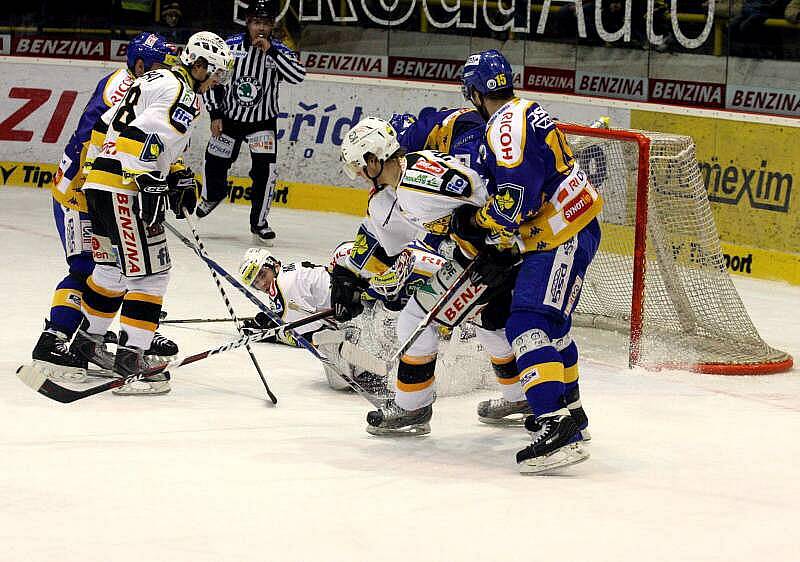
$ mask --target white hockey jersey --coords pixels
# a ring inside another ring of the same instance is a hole
[[[286,323],[295,321],[314,313],[331,307],[330,296],[330,275],[325,267],[304,261],[282,264],[277,278],[266,291],[269,301],[270,308]],[[315,322],[303,327],[303,332],[308,332],[316,330],[322,326],[322,322]]]
[[[187,147],[203,106],[201,97],[192,90],[193,80],[183,66],[147,72],[135,81],[121,101],[109,109],[97,123],[87,155],[87,168],[90,168],[83,190],[95,189],[121,193],[136,192],[138,188],[132,178],[143,173],[158,173],[165,178],[174,162],[178,161]],[[102,136],[102,130],[106,126],[108,131]],[[103,144],[98,147],[100,136]]]
[[[450,234],[450,221],[454,210],[462,205],[470,204],[476,207],[482,206],[488,199],[488,192],[482,178],[473,170],[451,155],[433,151],[420,151],[406,155],[403,161],[404,170],[398,188],[386,187],[371,197],[368,206],[368,216],[361,222],[347,266],[365,279],[386,271],[400,252],[414,241],[427,235],[446,236]]]

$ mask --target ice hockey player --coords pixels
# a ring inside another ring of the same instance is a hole
[[[446,108],[439,110],[425,108],[420,113],[418,118],[409,113],[391,115],[389,122],[397,133],[398,143],[408,153],[423,150],[433,150],[453,155],[470,167],[479,166],[478,148],[482,140],[486,124],[476,110],[463,108]]]
[[[447,108],[436,111],[432,108],[424,108],[418,118],[409,113],[393,115],[389,121],[397,133],[399,145],[408,152],[423,150],[435,150],[456,156],[460,161],[483,175],[483,162],[477,153],[485,135],[485,122],[476,109],[456,108]],[[490,360],[496,379],[502,390],[502,398],[481,401],[476,408],[480,422],[491,424],[516,425],[531,412],[520,385],[513,353],[510,346],[505,345],[504,324],[510,309],[510,293],[502,297],[498,294],[486,312],[480,325],[475,325],[479,340],[485,348],[493,350]]]
[[[386,121],[370,117],[361,121],[349,132],[342,145],[342,159],[345,171],[351,178],[361,177],[372,183],[372,193],[368,205],[368,216],[362,221],[347,266],[337,266],[332,273],[332,304],[339,320],[347,320],[363,311],[359,296],[368,277],[386,270],[403,248],[413,240],[427,235],[450,236],[454,211],[465,204],[477,208],[487,200],[488,192],[480,176],[451,155],[432,151],[422,151],[405,155],[397,140],[395,130]],[[424,434],[430,432],[438,340],[436,326],[430,325],[401,358],[397,375],[396,398],[385,407],[369,413],[367,431],[374,434]],[[447,307],[436,320],[447,327],[454,327],[473,313],[478,305],[509,293],[503,288],[513,276],[515,262],[498,253],[497,261],[479,260],[474,278],[463,283],[454,300],[460,299],[458,307]],[[426,286],[417,291],[400,313],[397,322],[397,336],[402,342],[477,254],[472,244],[456,239],[460,247],[454,251],[454,259],[447,262]],[[492,356],[505,357],[510,352],[506,338],[497,337],[498,349],[487,349]],[[502,329],[502,324],[482,314],[482,324],[494,333]],[[491,303],[485,310],[502,314],[504,305]]]
[[[526,418],[525,426],[532,434],[532,444],[517,453],[517,462],[522,473],[539,473],[586,460],[589,455],[582,442],[581,429],[587,422],[579,397],[577,364],[578,350],[570,335],[571,315],[577,304],[583,279],[599,245],[600,229],[596,218],[602,208],[602,199],[579,166],[565,137],[545,110],[537,103],[516,98],[512,85],[512,70],[507,60],[496,49],[470,55],[466,62],[462,77],[463,93],[487,122],[485,141],[480,150],[489,179],[490,199],[478,209],[462,208],[453,219],[454,234],[479,246],[492,237],[499,242],[493,249],[499,256],[512,250],[511,240],[519,236],[524,243],[523,258],[515,285],[506,332],[515,354],[519,378],[534,416]]]
[[[82,319],[81,302],[86,282],[94,267],[91,251],[91,226],[84,195],[80,189],[85,179],[83,169],[87,146],[95,123],[106,110],[121,99],[130,88],[136,78],[151,70],[170,67],[177,62],[176,50],[159,35],[144,32],[132,39],[127,46],[127,66],[118,69],[104,77],[99,81],[64,151],[52,186],[53,206],[56,227],[64,250],[69,272],[59,283],[53,296],[49,320],[45,319],[45,327],[32,353],[33,363],[51,373],[60,372],[74,379],[81,379],[85,373],[85,362],[69,351],[69,343]],[[177,355],[178,350],[174,342],[157,333],[145,355],[164,357]]]
[[[229,48],[219,36],[210,32],[200,32],[191,36],[180,57],[180,63],[172,68],[148,72],[134,82],[122,100],[108,111],[100,123],[108,123],[101,151],[91,163],[91,168],[83,186],[93,230],[92,244],[95,269],[87,281],[82,303],[83,321],[75,336],[73,347],[83,358],[94,361],[104,335],[119,310],[121,328],[112,370],[115,375],[124,377],[143,371],[143,351],[149,347],[157,324],[168,282],[171,263],[163,224],[166,209],[171,207],[177,219],[193,212],[196,202],[196,189],[193,172],[173,166],[186,149],[203,106],[201,96],[208,88],[228,79],[233,62]],[[168,374],[162,373],[116,389],[123,394],[160,394],[170,391]]]

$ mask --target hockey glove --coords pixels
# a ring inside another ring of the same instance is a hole
[[[146,226],[150,227],[164,221],[168,202],[168,185],[166,181],[160,177],[160,172],[151,172],[138,175],[134,178],[138,188],[137,198],[133,201],[133,212]]]
[[[495,246],[490,245],[483,249],[475,259],[475,265],[470,279],[477,284],[483,284],[490,288],[495,288],[500,286],[507,280],[515,274],[516,267],[521,263],[522,259],[516,246],[508,250],[501,250]]]
[[[367,282],[358,277],[355,273],[340,265],[336,265],[331,274],[331,305],[334,310],[334,315],[337,321],[349,321],[363,312],[364,308],[361,302],[361,294],[367,286]]]
[[[276,327],[277,325],[272,319],[263,312],[259,312],[254,318],[249,318],[242,321],[242,330],[244,334],[249,335],[257,334],[264,330],[270,329]],[[274,343],[276,340],[275,336],[260,341],[264,341]]]
[[[485,239],[489,232],[477,225],[475,221],[475,215],[480,208],[470,205],[463,205],[455,209],[452,215],[450,225],[450,232],[458,238],[471,244],[478,250],[483,249],[486,245]]]
[[[185,208],[189,215],[194,213],[197,202],[197,184],[193,172],[187,168],[169,174],[167,177],[167,182],[169,186],[169,204],[177,219],[184,219],[185,217],[183,210]]]

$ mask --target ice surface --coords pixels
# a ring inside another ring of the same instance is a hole
[[[5,298],[0,387],[0,560],[162,561],[337,560],[401,561],[446,560],[730,561],[797,560],[799,543],[796,533],[800,496],[800,378],[798,372],[762,377],[728,378],[676,372],[652,373],[626,370],[623,340],[600,332],[581,332],[576,336],[583,348],[582,391],[594,436],[591,459],[557,477],[521,477],[512,458],[528,439],[522,430],[480,425],[474,413],[476,403],[494,393],[484,391],[436,402],[431,436],[415,439],[375,438],[363,431],[369,405],[358,397],[328,390],[321,367],[306,351],[258,343],[256,353],[279,400],[278,407],[267,406],[262,386],[244,351],[232,352],[176,371],[171,394],[161,397],[116,397],[108,393],[69,405],[57,404],[23,386],[13,373],[29,356],[49,307],[50,293],[65,271],[46,193],[23,189],[0,189],[0,285]],[[764,339],[800,357],[800,287],[739,278],[735,282]],[[327,261],[327,251],[355,231],[355,217],[277,209],[270,220],[278,235],[277,256]],[[174,272],[165,306],[171,318],[224,317],[226,312],[204,265],[177,241],[171,238]],[[223,206],[201,224],[209,254],[232,272],[249,241],[246,207]],[[230,324],[208,324],[204,329],[163,327],[188,353],[231,338]],[[231,290],[238,311],[245,316],[254,308]]]

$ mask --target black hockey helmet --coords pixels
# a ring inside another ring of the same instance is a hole
[[[279,8],[278,4],[278,0],[251,0],[251,1],[246,11],[246,17],[249,18],[256,17],[273,19],[277,17]]]

